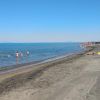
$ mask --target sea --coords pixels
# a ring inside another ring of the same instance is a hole
[[[32,63],[30,62],[35,63],[47,60],[48,59],[59,57],[65,55],[69,55],[74,53],[78,53],[84,50],[84,49],[80,47],[80,43],[0,43],[0,68],[5,67],[21,64]],[[21,55],[18,57],[16,57],[16,52],[17,52]],[[28,55],[27,53],[28,51]]]

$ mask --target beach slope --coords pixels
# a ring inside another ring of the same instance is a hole
[[[17,69],[18,70],[9,71],[6,73],[2,73],[0,76],[0,100],[100,100],[100,95],[99,97],[100,91],[100,83],[99,85],[100,79],[100,56],[98,55],[89,55],[83,54],[85,55],[79,55],[69,59],[69,61],[66,57],[59,60],[53,61],[35,66],[31,65],[28,66],[30,67],[25,67]],[[93,50],[96,51],[100,50],[100,47],[98,47]]]

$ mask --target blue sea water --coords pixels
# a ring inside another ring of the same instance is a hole
[[[77,53],[83,50],[80,46],[80,43],[0,43],[0,67],[11,66],[11,65],[22,64],[32,62],[42,61],[47,59],[49,58],[56,57],[69,54],[73,53]],[[23,55],[17,59],[16,58],[16,51],[21,52]],[[26,52],[29,51],[29,55],[26,55]]]

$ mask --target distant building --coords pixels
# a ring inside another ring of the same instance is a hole
[[[84,48],[94,46],[96,44],[93,42],[83,42],[85,43],[81,43],[82,47],[86,47]]]

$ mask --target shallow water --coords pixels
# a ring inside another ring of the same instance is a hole
[[[10,66],[13,65],[26,63],[39,61],[54,57],[60,56],[73,53],[77,53],[83,50],[80,46],[80,43],[0,43],[0,67]],[[20,54],[21,51],[22,55],[23,56],[20,56],[17,60],[16,57],[16,52],[17,50]],[[29,55],[26,55],[26,52],[29,51]]]

